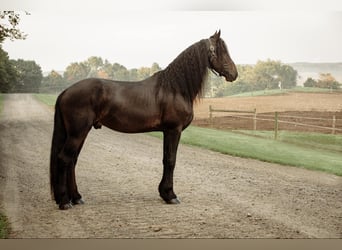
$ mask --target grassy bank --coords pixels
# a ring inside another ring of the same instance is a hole
[[[7,219],[4,215],[0,213],[0,239],[4,239],[8,237],[9,229],[9,225]]]
[[[196,146],[235,156],[255,159],[267,162],[275,163],[292,166],[302,167],[308,169],[322,171],[342,176],[342,158],[338,143],[342,140],[341,136],[336,136],[337,144],[332,146],[328,143],[318,143],[316,148],[311,145],[302,145],[280,140],[276,141],[272,139],[264,138],[226,131],[202,128],[191,126],[183,132],[181,140],[182,143]],[[154,136],[161,138],[162,133],[150,133]],[[330,146],[338,150],[330,150]],[[314,143],[313,139],[310,143]],[[324,144],[324,148],[322,148],[322,144]],[[312,136],[311,134],[309,141]]]
[[[283,131],[279,131],[278,136],[278,141],[294,144],[303,147],[314,149],[328,150],[329,151],[342,153],[342,135],[335,135],[318,133],[298,132]],[[234,131],[242,134],[268,139],[274,139],[274,131],[260,131],[242,130]]]
[[[54,106],[57,98],[57,95],[53,94],[34,94],[34,97],[38,99],[40,101],[44,103],[49,106]]]

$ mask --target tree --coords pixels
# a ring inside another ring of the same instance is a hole
[[[309,77],[310,78],[306,78],[308,79],[303,83],[304,87],[316,87],[317,85],[317,80],[316,82],[313,78]]]
[[[129,80],[132,81],[137,81],[139,80],[138,73],[138,69],[134,68],[130,70],[129,73]]]
[[[13,91],[15,89],[15,85],[19,79],[18,73],[14,67],[14,63],[9,59],[8,55],[9,54],[2,49],[1,45],[6,38],[8,38],[12,40],[17,39],[25,39],[27,35],[21,32],[17,27],[19,23],[20,19],[20,15],[13,11],[0,11],[0,92],[5,92],[5,93]]]
[[[67,84],[72,84],[78,81],[88,77],[90,70],[90,69],[85,63],[81,62],[82,63],[72,63],[68,66],[67,67],[65,72],[64,73],[64,79]]]
[[[16,81],[14,90],[17,92],[32,93],[32,92],[37,93],[39,92],[39,88],[41,84],[43,77],[41,67],[34,61],[28,61],[20,59],[16,60],[12,60],[13,64],[18,76]]]
[[[273,87],[276,83],[276,79],[274,78],[278,75],[276,73],[277,71],[277,63],[273,61],[269,60],[267,61],[258,61],[253,70],[254,72],[254,78],[253,80],[258,87],[257,88],[258,90],[265,89],[272,89],[275,87]]]
[[[64,80],[62,76],[56,71],[52,70],[46,77],[43,77],[41,90],[46,93],[49,92],[56,92],[61,90],[64,86]]]
[[[333,76],[329,73],[321,73],[319,77],[319,79],[317,83],[316,87],[322,88],[326,88],[337,89],[339,88],[339,84]]]
[[[17,80],[17,74],[14,68],[13,64],[10,60],[7,52],[4,51],[0,44],[0,92],[5,93],[11,92],[14,88],[14,84]]]
[[[113,79],[114,75],[113,65],[107,60],[105,60],[100,73],[99,72],[99,77],[104,78],[106,78]]]
[[[291,88],[296,86],[297,71],[293,69],[290,65],[283,64],[279,61],[268,60],[266,61],[258,61],[254,68],[255,79],[254,79],[257,83],[259,89],[275,89],[279,87],[279,82],[281,82],[282,88]]]
[[[297,72],[291,66],[284,64],[279,61],[268,60],[266,61],[258,61],[256,65],[237,65],[237,69],[239,73],[239,77],[233,83],[229,83],[225,82],[222,78],[212,77],[209,76],[209,84],[210,88],[205,92],[212,94],[206,94],[209,96],[218,96],[231,95],[246,92],[251,92],[260,90],[271,89],[275,89],[279,88],[279,82],[282,88],[291,88],[296,86]]]
[[[89,72],[87,76],[88,77],[99,77],[98,74],[101,69],[103,66],[103,61],[101,57],[97,57],[94,56],[90,57],[83,63],[89,68]]]
[[[139,80],[141,80],[145,79],[150,76],[150,68],[148,67],[140,67],[138,70],[138,76]]]
[[[97,76],[97,77],[105,79],[108,79],[109,77],[106,71],[102,69],[100,69],[99,71],[98,69]]]
[[[116,63],[114,63],[113,66],[113,79],[121,81],[125,81],[129,80],[129,73],[126,67],[120,64]]]
[[[207,83],[204,90],[204,96],[213,97],[221,97],[224,95],[224,91],[226,87],[225,81],[222,78],[215,75],[211,72],[209,70],[208,74],[208,78]]]
[[[157,72],[161,70],[161,67],[157,64],[159,63],[154,62],[151,67],[150,71],[150,75],[152,75]]]
[[[254,68],[252,65],[237,65],[237,69],[239,73],[239,75],[236,81],[228,86],[226,90],[224,91],[224,95],[231,95],[246,92],[251,92],[262,89],[264,87],[258,87],[258,82],[257,82],[255,73]]]
[[[20,14],[15,12],[16,11],[0,11],[0,43],[1,43],[7,38],[8,38],[13,41],[15,39],[24,39],[28,36],[25,34],[17,28],[18,23],[19,25],[20,18]],[[29,15],[28,11],[27,13],[26,11],[26,15]]]
[[[304,82],[304,87],[311,87],[322,88],[339,89],[340,87],[340,83],[329,73],[320,73],[319,79],[317,80],[315,80],[310,77]]]
[[[281,63],[278,74],[278,79],[280,83],[281,81],[281,87],[287,89],[288,89],[292,88],[296,86],[297,82],[296,82],[298,75],[297,71],[292,67],[290,65],[282,64]]]

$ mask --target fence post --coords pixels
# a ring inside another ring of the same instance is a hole
[[[274,135],[274,139],[277,140],[278,136],[278,112],[275,112],[275,126],[274,127],[275,131]]]
[[[335,134],[336,121],[336,117],[337,116],[333,115],[332,122],[332,134]]]
[[[256,131],[257,125],[257,120],[256,107],[254,110],[253,125],[253,130]]]
[[[213,124],[212,117],[212,107],[213,106],[209,105],[209,118],[211,128]]]

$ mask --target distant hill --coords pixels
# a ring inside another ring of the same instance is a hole
[[[314,79],[318,79],[320,73],[331,73],[331,74],[337,81],[341,83],[342,81],[342,63],[314,63],[302,62],[299,62],[295,63],[287,63],[291,66],[298,72],[299,78],[297,82],[297,85],[301,86],[306,80],[309,76],[310,77]]]

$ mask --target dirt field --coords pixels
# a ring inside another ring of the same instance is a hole
[[[86,204],[66,211],[60,211],[50,198],[48,178],[49,153],[52,133],[53,113],[50,109],[36,101],[29,95],[5,95],[4,108],[0,118],[0,206],[8,217],[12,227],[11,238],[342,238],[342,177],[291,167],[232,157],[193,147],[180,145],[175,173],[175,190],[182,203],[178,205],[165,205],[159,197],[157,189],[162,173],[162,141],[145,135],[128,135],[117,133],[105,128],[90,132],[78,162],[77,174],[80,192],[83,194]]]
[[[256,107],[257,113],[265,113],[279,111],[277,112],[294,111],[316,111],[323,112],[327,111],[334,112],[342,112],[342,93],[301,93],[292,92],[281,95],[269,96],[247,97],[212,98],[202,99],[195,106],[195,119],[209,118],[209,105],[213,105],[213,108],[220,109],[247,110],[254,110]],[[218,113],[214,116],[225,116],[225,113]]]
[[[342,112],[333,112],[325,111],[327,112],[311,111],[287,111],[278,113],[278,122],[279,130],[294,131],[311,132],[331,134],[332,130],[333,116],[335,116],[335,134],[342,134]],[[201,127],[207,127],[225,130],[254,130],[254,114],[224,113],[229,114],[229,116],[219,116],[223,113],[214,113],[212,120],[208,118],[194,120],[192,124]],[[259,130],[270,130],[274,131],[275,117],[274,111],[269,113],[261,113],[257,114],[256,129]],[[304,125],[296,125],[298,124],[306,124]]]
[[[257,114],[256,130],[274,130],[274,112],[278,111],[279,126],[279,130],[315,132],[324,133],[331,133],[332,129],[323,129],[318,127],[325,127],[332,128],[333,116],[335,116],[335,134],[342,134],[342,93],[288,93],[281,96],[240,97],[204,99],[195,106],[195,118],[192,124],[203,127],[210,127],[218,129],[234,130],[238,129],[249,130],[253,130],[254,126],[253,121],[254,114],[234,113],[214,112],[212,120],[209,119],[209,104],[214,109],[236,110],[247,111],[252,111],[256,108]],[[306,124],[310,126],[295,125],[285,122]],[[306,118],[322,118],[320,119],[304,119]]]

